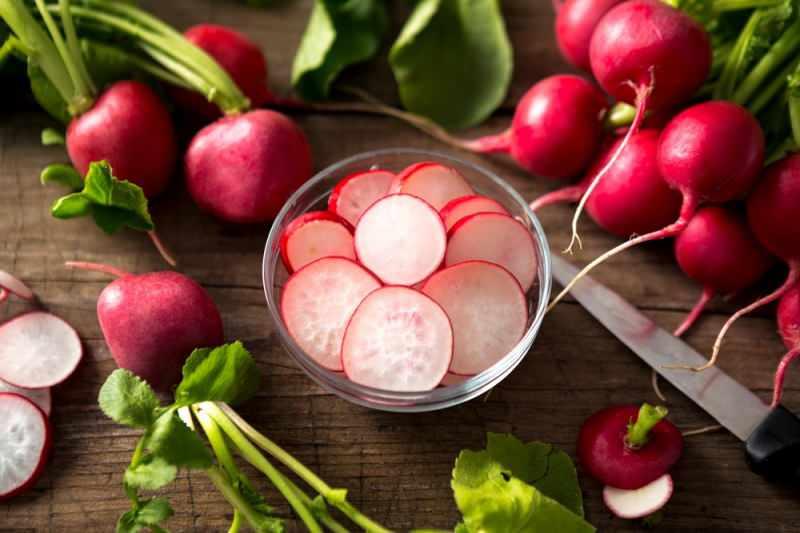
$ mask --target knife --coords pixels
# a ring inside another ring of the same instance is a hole
[[[698,372],[689,370],[664,368],[671,365],[699,367],[708,361],[685,342],[658,326],[635,307],[613,291],[587,276],[581,279],[571,290],[573,297],[608,330],[663,377],[697,404],[743,442],[747,461],[753,471],[771,480],[798,483],[800,479],[800,419],[782,405],[772,409],[752,392],[717,367]],[[560,257],[551,257],[553,276],[561,285],[565,285],[578,273],[578,269]]]

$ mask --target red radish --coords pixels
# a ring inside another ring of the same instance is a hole
[[[392,172],[376,169],[349,175],[338,183],[329,196],[328,209],[352,225],[355,226],[363,212],[376,201],[387,195],[391,184],[395,176]]]
[[[355,230],[355,249],[359,262],[378,277],[385,284],[411,286],[427,278],[440,266],[445,255],[447,239],[443,222],[437,211],[422,199],[406,194],[394,194],[377,201],[361,216]]]
[[[76,369],[83,355],[83,351],[80,339],[74,329],[62,319],[49,313],[35,311],[20,315],[0,326],[0,379],[14,386],[33,389],[51,387],[66,380]]]
[[[450,230],[448,243],[444,261],[445,267],[472,260],[482,260],[500,265],[514,275],[525,293],[533,284],[537,275],[538,259],[534,238],[530,230],[520,222],[512,217],[497,213],[477,213],[461,220]]]
[[[457,222],[466,217],[477,213],[488,212],[511,215],[499,202],[487,197],[478,195],[467,195],[450,201],[440,210],[440,214],[445,224],[446,230],[449,231]]]
[[[4,288],[0,288],[0,303],[4,302],[8,297],[9,292],[5,289]]]
[[[669,500],[673,493],[674,486],[672,478],[669,474],[665,474],[639,489],[627,490],[606,486],[603,490],[603,500],[608,509],[617,517],[629,520],[643,518],[660,510]]]
[[[449,371],[456,374],[467,375],[477,374],[487,369],[503,358],[521,339],[527,326],[528,306],[524,291],[512,274],[500,266],[483,261],[466,261],[439,271],[429,278],[421,290],[441,306],[451,320],[454,337],[454,352]]]
[[[24,397],[38,406],[46,415],[50,415],[52,404],[51,392],[50,388],[34,389],[28,389],[15,386],[1,380],[0,381],[0,394],[5,393],[13,393]]]
[[[285,284],[281,297],[281,315],[291,336],[304,351],[321,366],[333,371],[342,371],[341,354],[342,339],[349,320],[358,306],[367,295],[382,286],[375,277],[353,261],[343,258],[323,258],[308,265],[294,273]]]
[[[136,275],[105,265],[81,262],[67,262],[65,266],[106,273],[118,277],[103,289],[97,300],[97,315],[104,338],[117,365],[138,375],[156,389],[164,391],[179,381],[183,364],[194,348],[217,346],[223,343],[223,326],[219,311],[207,292],[194,280],[178,272],[164,271]]]
[[[777,407],[781,402],[786,373],[791,363],[800,357],[800,285],[796,285],[783,295],[778,306],[777,315],[777,320],[780,334],[788,350],[781,360],[775,375],[772,408]]]
[[[416,196],[424,200],[437,210],[441,210],[451,200],[474,193],[471,187],[456,169],[433,162],[421,162],[410,166],[395,177],[390,187],[390,193],[402,193]]]
[[[392,286],[379,289],[369,294],[357,308],[347,327],[342,344],[342,364],[347,377],[355,383],[384,390],[403,392],[414,392],[431,390],[441,382],[447,372],[453,353],[453,331],[448,317],[440,305],[427,296],[415,290],[405,287]]]
[[[35,296],[32,290],[23,282],[6,271],[0,270],[0,288],[4,289],[25,300],[34,300]]]
[[[280,240],[280,249],[283,262],[289,272],[293,272],[314,261],[323,257],[344,257],[350,259],[355,259],[355,255],[352,232],[347,223],[332,213],[325,211],[315,211],[306,213],[292,221],[285,229]]]
[[[225,221],[237,223],[258,223],[273,219],[291,194],[311,176],[311,151],[305,136],[298,126],[286,116],[269,110],[256,110],[245,114],[225,117],[203,128],[192,140],[185,155],[185,170],[187,186],[192,197],[200,208]]]
[[[0,501],[9,499],[31,488],[43,472],[48,456],[51,444],[51,426],[44,412],[27,398],[13,393],[0,393],[0,435],[4,436],[0,440]]]
[[[591,38],[598,23],[608,11],[623,0],[567,0],[560,7],[557,13],[555,25],[556,40],[560,50],[565,59],[574,66],[583,70],[590,70],[590,58],[589,53]]]
[[[680,458],[683,448],[683,438],[679,430],[670,422],[665,419],[668,411],[664,408],[643,404],[640,408],[634,405],[609,407],[595,413],[586,420],[580,430],[577,449],[579,460],[589,475],[606,485],[619,489],[632,490],[641,488],[667,473]]]

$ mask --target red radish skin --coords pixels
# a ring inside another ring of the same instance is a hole
[[[13,393],[24,397],[35,404],[48,416],[50,416],[52,405],[51,388],[29,389],[15,386],[1,380],[0,381],[0,394],[5,393]]]
[[[397,175],[390,186],[390,194],[401,193],[416,196],[424,200],[438,211],[442,209],[451,200],[474,193],[470,185],[458,171],[453,168],[431,162],[421,162],[410,166]]]
[[[800,285],[796,285],[784,294],[779,303],[777,313],[777,319],[779,331],[784,343],[789,350],[781,359],[775,374],[773,396],[771,406],[775,409],[781,402],[786,374],[790,365],[800,357]]]
[[[632,490],[625,490],[607,486],[603,490],[603,500],[607,508],[616,516],[623,519],[632,520],[646,517],[660,510],[670,499],[674,490],[674,484],[672,478],[669,474],[665,474],[650,483],[638,489]]]
[[[500,203],[488,197],[477,195],[467,195],[450,201],[440,210],[440,214],[445,224],[447,232],[458,222],[464,218],[471,215],[484,212],[497,213],[511,215]]]
[[[0,435],[7,436],[11,435],[15,438],[4,438],[0,440],[0,501],[10,499],[32,488],[43,472],[48,458],[51,446],[52,430],[48,417],[38,406],[23,396],[13,393],[0,393]]]
[[[566,0],[557,11],[555,26],[556,41],[563,56],[572,65],[580,69],[589,71],[591,67],[589,51],[591,39],[596,26],[604,15],[613,7],[624,0]]]
[[[4,302],[8,297],[9,292],[6,289],[0,288],[0,303]]]
[[[328,211],[318,211],[305,213],[291,222],[284,231],[280,240],[280,249],[283,262],[289,272],[295,271],[312,262],[324,257],[344,257],[350,259],[355,259],[352,230],[348,223]]]
[[[386,196],[395,177],[393,173],[383,170],[371,170],[350,175],[340,181],[332,191],[328,201],[328,210],[345,220],[353,226],[357,224],[358,220],[365,210],[378,200]]]
[[[4,289],[18,297],[27,300],[32,301],[36,298],[33,292],[25,283],[6,271],[0,270],[0,288]]]

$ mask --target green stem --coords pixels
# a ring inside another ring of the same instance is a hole
[[[615,129],[628,126],[633,121],[636,111],[634,107],[629,104],[622,102],[618,102],[611,108],[606,117],[605,122],[607,128]]]
[[[200,93],[209,101],[213,101],[217,90],[213,85],[209,84],[206,80],[184,65],[155,47],[145,44],[138,45],[152,58],[181,80],[181,84],[190,88]]]
[[[787,29],[744,79],[734,94],[732,100],[740,104],[744,104],[749,101],[752,96],[763,82],[792,55],[800,48],[800,22],[795,22],[791,27]]]
[[[240,531],[241,523],[241,514],[238,509],[235,509],[232,521],[227,533],[237,533]]]
[[[283,476],[286,483],[295,493],[305,505],[311,509],[317,519],[330,531],[334,533],[349,533],[349,531],[337,521],[326,511],[318,510],[315,512],[311,498],[289,479]]]
[[[193,406],[192,410],[204,431],[220,464],[230,477],[234,478],[240,474],[239,470],[225,440],[224,435],[217,424],[205,413],[199,409]]]
[[[713,12],[718,13],[728,11],[750,9],[768,7],[773,7],[781,3],[784,0],[713,0],[711,8]]]
[[[668,410],[662,406],[654,406],[644,403],[640,409],[635,423],[629,424],[625,442],[628,447],[634,449],[640,448],[647,443],[650,430],[668,414]]]
[[[786,139],[772,150],[767,156],[765,160],[765,167],[783,158],[786,154],[788,152],[796,151],[799,145],[795,144],[794,139],[790,137]]]
[[[258,513],[254,511],[249,504],[232,484],[223,470],[215,466],[213,466],[206,470],[207,475],[229,503],[233,506],[236,511],[240,512],[255,530],[259,530],[260,519]]]
[[[146,433],[138,441],[130,461],[130,467],[134,468],[139,465],[143,456],[146,438]],[[139,502],[138,493],[136,489],[127,485],[127,483],[123,483],[124,489],[128,498],[137,506]]]
[[[792,135],[795,146],[800,146],[800,96],[794,96],[790,90],[788,98],[788,103]]]
[[[788,64],[781,73],[773,78],[767,86],[759,92],[758,96],[747,106],[750,111],[754,116],[762,110],[777,96],[786,88],[788,78],[800,65],[800,61]]]
[[[70,4],[70,0],[59,0],[59,5],[64,33],[70,56],[75,63],[80,77],[90,93],[94,95],[97,91],[86,66],[80,46],[75,27],[74,22],[69,11]]]
[[[727,99],[733,94],[740,71],[745,59],[749,43],[753,36],[762,16],[762,12],[758,11],[754,11],[750,16],[735,43],[723,66],[713,94],[714,99]]]

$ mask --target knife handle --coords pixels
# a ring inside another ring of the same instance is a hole
[[[747,459],[751,469],[771,481],[800,483],[800,419],[787,409],[779,405],[755,428],[745,444]]]

